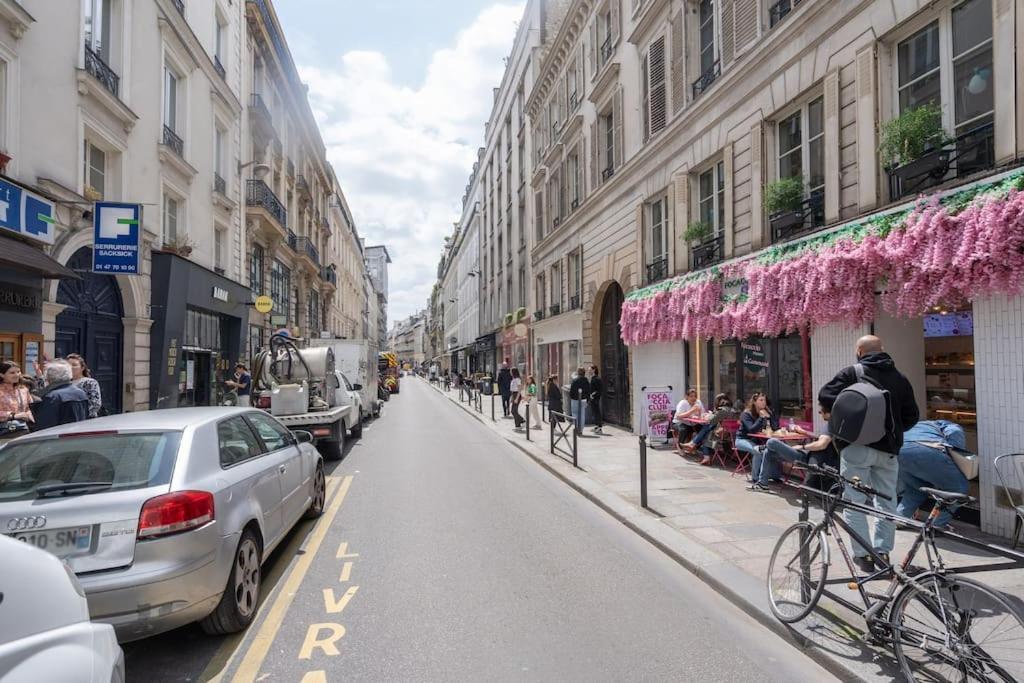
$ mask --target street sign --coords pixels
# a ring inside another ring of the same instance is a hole
[[[273,307],[273,301],[271,297],[266,295],[262,295],[257,297],[254,303],[255,308],[260,314],[265,314],[271,311]]]
[[[111,274],[131,274],[136,275],[140,273],[140,229],[141,205],[110,202],[96,202],[94,212],[93,272]]]
[[[275,315],[271,317],[271,325],[276,326],[284,326],[287,322],[287,315]],[[287,329],[283,331],[287,333]],[[280,332],[280,330],[277,331]]]
[[[0,179],[0,230],[10,231],[32,240],[51,245],[55,242],[55,204],[44,198],[8,181]]]

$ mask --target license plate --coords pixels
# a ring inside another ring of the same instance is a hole
[[[83,526],[81,527],[43,530],[11,534],[12,538],[22,541],[62,558],[87,553],[91,547],[92,533],[92,526]]]

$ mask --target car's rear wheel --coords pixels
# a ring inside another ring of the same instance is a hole
[[[304,515],[304,519],[315,519],[321,516],[325,507],[326,487],[325,476],[322,462],[318,462],[314,479],[314,484],[311,503]]]
[[[363,428],[362,420],[360,415],[356,423],[350,429],[350,435],[354,438],[359,438],[362,436]]]
[[[201,626],[206,633],[216,635],[238,632],[246,628],[253,620],[258,604],[262,576],[261,572],[262,548],[257,534],[251,529],[247,528],[243,533],[235,554],[231,572],[225,590],[217,607],[213,612],[201,621]]]
[[[339,420],[334,426],[330,440],[320,441],[317,446],[320,452],[326,460],[335,461],[341,460],[344,455],[344,450],[345,426],[343,420]]]

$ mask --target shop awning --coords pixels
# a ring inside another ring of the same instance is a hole
[[[76,273],[58,262],[46,254],[42,250],[15,239],[0,235],[0,265],[23,271],[39,274],[46,278],[62,279],[66,278],[81,279]]]

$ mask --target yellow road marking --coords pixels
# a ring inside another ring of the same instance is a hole
[[[339,578],[339,582],[345,582],[349,581],[353,564],[351,561],[346,561],[343,565],[341,573]]]
[[[358,586],[354,586],[349,588],[343,596],[339,599],[335,598],[334,590],[330,588],[323,589],[323,594],[325,607],[325,611],[330,614],[336,614],[342,612],[352,598],[358,590]]]
[[[226,637],[198,678],[201,683],[220,683],[223,672],[237,649],[247,634],[246,630]],[[280,555],[272,570],[263,576],[262,587],[271,587],[277,585],[281,577],[291,564],[285,558],[295,557],[305,538],[302,534],[295,534],[286,547],[279,547],[277,551]],[[331,501],[333,495],[337,492],[342,479],[328,475],[326,484],[325,501]],[[271,591],[267,590],[261,597],[257,613],[254,619],[254,623],[259,620],[266,608],[266,599]]]
[[[338,491],[329,508],[318,522],[317,526],[310,536],[303,553],[295,563],[290,573],[276,595],[273,603],[232,679],[233,683],[248,683],[255,680],[300,585],[308,571],[328,531],[350,488],[353,477],[349,475],[342,480]]]
[[[348,542],[341,542],[338,549],[336,553],[336,558],[339,559],[350,558],[354,558],[359,557],[358,553],[347,554]]]

